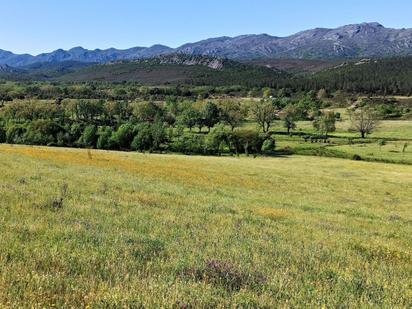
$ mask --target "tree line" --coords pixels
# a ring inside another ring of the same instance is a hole
[[[272,129],[275,122],[281,122],[288,135],[296,129],[296,122],[300,120],[310,120],[320,137],[328,138],[328,134],[335,131],[335,122],[340,118],[340,114],[324,110],[325,102],[319,98],[322,93],[308,92],[298,100],[293,100],[289,97],[273,97],[271,89],[265,89],[262,98],[245,101],[233,99],[205,100],[180,100],[176,97],[169,97],[167,101],[158,102],[148,101],[66,99],[62,100],[22,100],[4,104],[0,109],[0,142],[15,144],[22,144],[93,148],[113,150],[160,151],[171,151],[184,153],[219,154],[226,152],[233,154],[252,154],[274,152],[276,145]],[[376,128],[377,113],[363,108],[351,113],[351,117],[354,121],[353,127],[364,137]],[[256,126],[245,126],[249,121]]]

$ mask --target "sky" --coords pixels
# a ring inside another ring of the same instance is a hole
[[[277,36],[286,36],[300,31],[318,27],[332,28],[348,24],[364,22],[379,22],[386,27],[399,28],[412,28],[412,0],[347,0],[343,1],[319,0],[149,0],[0,0],[1,17],[0,22],[0,49],[21,53],[39,54],[60,48],[67,49],[78,46],[90,49],[101,48],[128,48],[136,46],[150,46],[154,44],[161,44],[176,47],[188,42],[193,42],[211,37],[266,33]]]

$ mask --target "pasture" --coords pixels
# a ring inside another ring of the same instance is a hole
[[[0,145],[0,306],[7,307],[102,307],[261,307],[412,307],[412,166],[302,156],[245,158],[167,155],[40,147]]]

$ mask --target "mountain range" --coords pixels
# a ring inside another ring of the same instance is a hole
[[[160,55],[181,53],[191,55],[201,55],[226,58],[234,60],[279,59],[345,59],[369,57],[380,57],[412,55],[412,29],[400,29],[386,28],[378,23],[362,23],[343,26],[335,29],[319,28],[300,32],[291,36],[283,37],[271,36],[267,34],[251,35],[243,35],[235,37],[221,37],[208,39],[193,43],[188,43],[176,48],[172,48],[162,45],[156,45],[149,47],[138,47],[122,50],[112,48],[103,50],[99,49],[89,50],[79,47],[66,50],[59,49],[50,53],[45,53],[35,56],[27,54],[15,54],[8,51],[0,50],[0,65],[7,65],[13,67],[21,67],[41,63],[55,63],[71,61],[90,63],[104,63],[127,60],[132,60],[155,57]]]

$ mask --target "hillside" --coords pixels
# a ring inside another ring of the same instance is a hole
[[[376,59],[366,59],[358,61],[344,63],[333,68],[321,71],[308,78],[296,80],[297,84],[305,84],[306,89],[315,89],[324,88],[330,90],[344,90],[353,93],[365,93],[387,95],[395,94],[412,95],[412,57],[398,57],[400,58]]]
[[[286,72],[298,74],[303,73],[314,73],[335,67],[343,62],[338,60],[332,61],[325,60],[307,59],[257,59],[259,60],[246,61],[247,64],[262,66],[276,70],[286,71]]]
[[[42,307],[133,307],[230,307],[318,307],[321,303],[327,307],[411,307],[410,280],[412,274],[410,233],[412,196],[412,167],[311,157],[267,158],[236,158],[141,154],[55,148],[0,145],[0,173],[2,177],[0,188],[0,262],[0,301],[10,307],[23,307],[29,303]]]
[[[25,71],[27,77],[37,80],[45,80],[61,76],[70,73],[77,71],[80,69],[93,65],[92,63],[87,63],[75,61],[63,61],[65,62],[52,63],[48,62],[36,63],[22,67],[21,66],[21,70]]]
[[[257,66],[250,65],[224,59],[202,56],[190,56],[178,54],[164,56],[131,62],[118,62],[88,67],[75,72],[63,76],[58,80],[67,81],[109,81],[113,82],[128,81],[133,81],[150,85],[175,84],[181,83],[185,84],[218,86],[225,85],[268,86],[276,82],[276,80],[286,78],[287,74],[283,72]]]
[[[390,95],[404,95],[408,96],[412,94],[412,57],[378,58],[344,61],[307,60],[293,59],[280,59],[258,60],[247,62],[238,62],[226,59],[204,56],[192,56],[181,54],[172,54],[134,61],[113,62],[106,64],[94,64],[70,61],[59,63],[42,63],[18,68],[14,68],[7,65],[0,65],[0,79],[8,80],[66,82],[86,82],[90,81],[121,82],[135,82],[147,85],[188,84],[186,85],[231,86],[288,88],[294,91],[307,91],[325,89],[331,94],[338,90],[343,90],[353,94]]]
[[[0,65],[0,79],[11,80],[24,81],[28,81],[32,80],[37,81],[45,81],[53,79],[79,70],[86,67],[93,65],[92,63],[88,63],[72,61],[65,61],[63,62],[56,62],[58,63],[48,62],[36,63],[29,65],[16,68],[5,65]]]
[[[20,75],[24,74],[24,70],[18,69],[10,66],[6,64],[0,64],[0,78],[5,79],[13,79]]]

